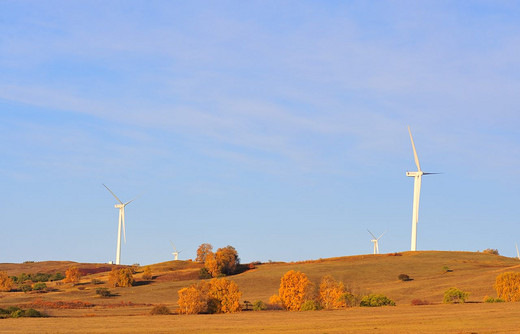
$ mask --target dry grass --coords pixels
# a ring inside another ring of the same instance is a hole
[[[108,272],[101,272],[83,277],[80,287],[67,284],[56,286],[59,291],[40,294],[25,294],[21,292],[0,293],[0,309],[12,305],[28,305],[38,298],[49,305],[78,301],[94,304],[87,309],[47,309],[51,316],[64,318],[30,319],[0,319],[0,332],[20,326],[16,331],[41,332],[41,328],[49,328],[49,332],[83,332],[77,328],[87,328],[86,332],[171,332],[171,328],[176,328],[176,332],[254,332],[259,328],[265,328],[267,332],[301,333],[306,332],[332,333],[345,332],[348,328],[355,332],[444,332],[488,332],[507,332],[512,325],[520,327],[514,312],[517,305],[508,303],[496,304],[438,305],[441,301],[445,290],[453,286],[470,293],[469,301],[481,302],[485,295],[494,296],[493,284],[497,275],[505,271],[520,271],[520,261],[491,254],[464,252],[403,252],[402,256],[376,255],[353,256],[294,263],[277,263],[257,265],[256,269],[231,277],[236,282],[243,293],[242,300],[268,300],[270,296],[277,293],[281,276],[290,269],[304,272],[317,284],[322,276],[329,274],[357,291],[364,292],[382,293],[396,301],[398,307],[377,309],[357,308],[340,311],[327,311],[298,313],[278,312],[244,312],[234,315],[190,316],[167,316],[159,320],[146,316],[154,304],[164,304],[173,311],[177,308],[177,290],[194,282],[201,265],[187,261],[172,261],[152,265],[153,274],[157,278],[151,282],[139,282],[138,286],[130,288],[109,288],[116,297],[100,298],[94,291],[100,287],[109,287],[105,284],[91,284],[93,278],[106,282]],[[75,263],[50,261],[30,264],[0,264],[0,270],[7,270],[9,274],[62,271]],[[437,305],[409,306],[412,299],[421,299]],[[104,264],[75,264],[82,268],[103,268]],[[398,274],[408,274],[413,280],[405,282],[398,280]],[[447,267],[451,270],[447,273],[442,267]],[[95,320],[104,315],[103,321]]]

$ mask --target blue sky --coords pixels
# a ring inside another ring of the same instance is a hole
[[[233,244],[244,262],[274,260],[289,261],[371,253],[369,229],[375,234],[389,231],[380,241],[380,252],[406,251],[410,246],[413,180],[404,173],[415,168],[407,127],[411,126],[423,171],[444,173],[423,177],[418,232],[418,250],[480,250],[496,247],[502,255],[515,256],[515,243],[520,243],[519,198],[520,128],[520,3],[504,1],[188,1],[0,1],[0,211],[0,262],[55,260],[106,262],[115,259],[118,212],[114,200],[101,183],[107,184],[124,202],[140,195],[126,210],[127,242],[122,248],[122,262],[148,264],[172,259],[170,239],[181,249],[180,259],[193,258],[198,245],[207,241],[217,248]]]

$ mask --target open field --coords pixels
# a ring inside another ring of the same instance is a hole
[[[373,308],[356,308],[344,310],[304,312],[267,311],[263,312],[244,312],[235,314],[178,316],[180,315],[160,316],[124,316],[98,317],[5,319],[0,321],[0,333],[210,333],[344,333],[507,333],[518,333],[520,326],[519,305],[511,303],[494,304],[434,305],[426,306],[404,306]]]
[[[520,260],[483,253],[428,251],[397,254],[368,255],[323,259],[298,263],[276,263],[262,264],[253,269],[231,277],[243,292],[242,301],[268,300],[270,296],[277,293],[281,276],[289,270],[298,270],[307,274],[317,284],[322,276],[329,274],[342,281],[356,293],[382,293],[396,301],[397,307],[371,308],[355,308],[334,311],[292,312],[277,311],[245,312],[230,315],[164,316],[148,316],[153,305],[164,304],[174,311],[177,306],[177,290],[196,281],[201,265],[188,261],[173,261],[152,265],[154,280],[149,282],[140,280],[140,273],[135,274],[138,285],[130,288],[109,288],[116,296],[109,298],[100,298],[94,291],[100,287],[105,287],[110,266],[105,264],[77,264],[88,273],[77,286],[52,282],[47,284],[57,290],[45,293],[0,292],[0,308],[19,305],[30,306],[48,313],[52,318],[27,319],[0,319],[0,332],[47,332],[52,333],[95,332],[164,332],[187,333],[263,332],[312,333],[377,332],[386,333],[427,332],[484,333],[517,332],[520,327],[520,303],[483,304],[483,296],[496,296],[493,286],[497,274],[507,271],[520,272]],[[0,264],[0,270],[10,274],[64,271],[72,262],[49,262],[23,264]],[[450,287],[456,287],[470,293],[468,305],[441,305],[443,292]],[[426,300],[434,305],[410,306],[410,301],[415,298]],[[80,308],[56,307],[60,303],[69,303],[81,300]],[[403,273],[414,279],[405,283],[396,277]],[[92,279],[96,280],[102,284],[93,284]]]

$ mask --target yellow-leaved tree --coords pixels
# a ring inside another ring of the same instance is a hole
[[[213,247],[211,244],[207,243],[203,243],[198,247],[197,252],[196,261],[200,263],[205,263],[207,255],[210,253],[212,253]]]
[[[133,285],[134,283],[133,272],[131,268],[127,267],[125,268],[113,268],[109,274],[109,277],[108,281],[111,286],[116,287],[129,287]]]
[[[72,266],[67,269],[67,270],[65,274],[66,278],[65,276],[64,282],[68,283],[72,283],[72,285],[76,285],[80,280],[82,275],[77,266]]]
[[[279,296],[284,308],[290,311],[296,311],[300,310],[302,305],[305,301],[312,300],[313,285],[307,276],[307,275],[298,271],[291,270],[284,275],[281,279],[279,291]]]
[[[142,276],[142,279],[147,280],[152,280],[153,278],[152,271],[150,266],[146,266],[144,269]]]
[[[9,277],[5,271],[1,271],[3,272],[0,272],[0,291],[4,291],[7,292],[11,290],[14,285],[14,284],[13,280]]]
[[[506,301],[511,301],[513,302],[520,301],[520,273],[516,272],[506,272],[497,276],[496,281],[494,287],[497,293],[498,297]]]
[[[214,253],[210,252],[206,254],[205,263],[204,265],[211,277],[218,277],[221,273]]]
[[[220,272],[226,275],[230,275],[234,274],[239,264],[240,260],[238,256],[238,253],[234,247],[229,245],[223,248],[219,248],[215,254],[215,256],[218,266]]]
[[[178,302],[180,314],[215,313],[231,313],[240,311],[240,305],[239,301],[241,294],[235,282],[223,278],[219,279],[214,278],[209,282],[200,282],[179,290],[178,292],[179,298]]]
[[[234,313],[240,311],[240,299],[242,294],[239,290],[237,284],[233,281],[223,278],[219,279],[213,279],[210,281],[209,298],[208,304],[210,313]]]
[[[178,298],[179,312],[181,314],[196,314],[203,313],[207,312],[208,308],[208,293],[210,285],[208,282],[203,281],[198,283],[193,284],[189,287],[183,288],[178,291],[179,299]]]
[[[319,288],[319,300],[322,307],[326,309],[333,309],[342,308],[346,307],[346,302],[344,296],[346,290],[344,284],[335,280],[331,275],[327,275],[322,277]]]

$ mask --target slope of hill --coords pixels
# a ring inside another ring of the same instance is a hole
[[[289,270],[296,270],[306,273],[314,283],[318,284],[321,277],[325,275],[331,275],[342,281],[355,293],[383,293],[400,304],[409,304],[413,298],[424,299],[434,303],[441,302],[444,291],[450,287],[455,287],[470,292],[470,301],[481,301],[485,295],[494,296],[493,284],[497,275],[505,271],[520,271],[520,260],[484,253],[461,252],[421,251],[394,254],[366,255],[334,258],[294,263],[282,263],[262,264],[253,269],[231,277],[236,282],[243,293],[242,300],[268,300],[270,296],[277,293],[281,276]],[[148,282],[140,280],[141,273],[135,274],[139,284],[130,288],[110,288],[116,296],[109,298],[101,298],[94,293],[97,288],[107,286],[108,271],[112,266],[104,264],[77,264],[70,262],[59,262],[51,261],[29,264],[0,264],[0,271],[7,271],[10,276],[21,273],[50,272],[63,271],[73,263],[87,272],[96,272],[83,277],[80,285],[73,287],[68,284],[49,283],[56,291],[44,293],[0,292],[0,308],[10,305],[28,303],[36,299],[47,301],[64,301],[79,300],[94,304],[100,307],[117,303],[132,303],[137,305],[166,304],[175,309],[178,290],[196,281],[201,265],[190,261],[172,261],[151,265],[155,280]],[[397,278],[399,274],[408,274],[412,280],[404,282]],[[133,308],[134,314],[142,314],[142,308]],[[98,284],[93,284],[92,279],[96,279]]]

